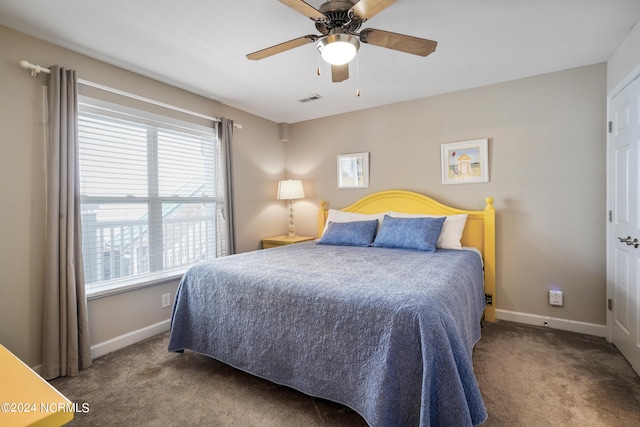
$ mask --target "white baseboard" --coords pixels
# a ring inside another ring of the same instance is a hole
[[[92,346],[91,349],[91,353],[92,359],[99,357],[120,349],[169,330],[170,326],[170,319],[149,326],[114,338],[109,340]],[[40,364],[31,367],[37,374],[41,374],[42,365]]]
[[[91,355],[94,359],[138,342],[169,330],[170,326],[170,319],[166,320],[144,328],[133,331],[98,344],[93,345],[91,348]]]
[[[496,319],[538,326],[546,326],[552,328],[602,337],[606,336],[606,325],[595,324],[551,317],[510,311],[500,309],[496,309]]]

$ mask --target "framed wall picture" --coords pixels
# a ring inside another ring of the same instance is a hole
[[[488,160],[488,139],[479,139],[475,140],[443,144],[441,145],[442,167],[442,184],[456,184],[479,183],[488,182],[489,178],[488,171],[489,167]]]
[[[364,153],[343,154],[337,156],[337,186],[339,189],[358,188],[369,188],[369,152],[362,152]]]

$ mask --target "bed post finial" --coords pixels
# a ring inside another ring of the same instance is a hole
[[[494,202],[494,198],[492,197],[486,197],[485,199],[485,203],[488,205],[493,205]]]

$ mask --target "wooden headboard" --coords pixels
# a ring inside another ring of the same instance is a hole
[[[493,206],[493,198],[489,197],[485,199],[486,205],[484,210],[477,211],[460,209],[447,206],[419,193],[401,190],[391,190],[372,194],[341,210],[343,211],[370,214],[391,211],[410,213],[421,213],[433,215],[443,215],[468,214],[467,220],[461,241],[462,245],[477,248],[482,254],[484,262],[484,272],[485,294],[487,302],[484,315],[485,320],[493,322],[495,318],[496,294],[495,283],[495,210]],[[322,201],[318,217],[318,236],[321,236],[324,229],[328,214],[326,203]]]

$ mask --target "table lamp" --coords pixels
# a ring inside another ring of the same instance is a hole
[[[295,237],[294,217],[292,201],[294,199],[300,199],[305,198],[301,180],[295,180],[289,179],[287,180],[279,181],[277,199],[282,200],[288,200],[289,206],[289,222],[288,237]]]

